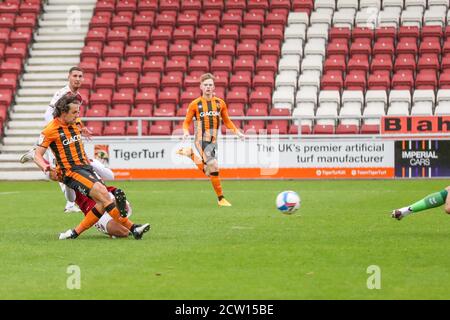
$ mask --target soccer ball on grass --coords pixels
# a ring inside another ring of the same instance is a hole
[[[301,201],[299,196],[296,192],[292,191],[282,191],[284,192],[279,193],[276,199],[276,203],[278,210],[285,214],[291,214],[293,213],[300,208]]]

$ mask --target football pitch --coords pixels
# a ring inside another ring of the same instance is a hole
[[[156,299],[161,300],[226,299],[450,299],[450,217],[440,208],[425,211],[398,221],[389,217],[392,209],[407,205],[447,186],[447,180],[379,181],[286,181],[223,181],[225,195],[234,206],[220,209],[209,181],[135,182],[116,181],[112,184],[124,189],[133,208],[132,220],[138,223],[149,222],[152,228],[140,242],[133,239],[111,239],[92,228],[75,240],[58,241],[58,234],[76,226],[83,217],[80,213],[63,214],[65,200],[57,184],[50,182],[0,182],[1,223],[0,228],[0,299]],[[296,190],[302,198],[302,207],[293,215],[283,215],[275,209],[275,195],[284,190]],[[78,267],[80,289],[68,289],[73,264]]]

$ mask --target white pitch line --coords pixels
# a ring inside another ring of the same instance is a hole
[[[21,192],[0,192],[0,196],[1,195],[16,194]]]

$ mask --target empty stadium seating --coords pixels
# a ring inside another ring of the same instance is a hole
[[[18,81],[23,70],[23,64],[28,55],[28,49],[32,39],[33,32],[36,26],[38,16],[41,11],[41,1],[37,0],[9,0],[0,3],[0,101],[0,138],[2,135],[4,124],[8,117],[8,109],[12,101],[18,85]]]
[[[97,2],[82,52],[80,66],[84,68],[87,80],[83,92],[88,103],[84,116],[133,117],[151,116],[158,117],[184,116],[189,102],[199,95],[199,75],[209,71],[216,75],[216,94],[228,102],[231,116],[269,116],[294,115],[301,120],[248,120],[236,122],[245,131],[263,129],[267,132],[317,134],[376,133],[382,115],[427,115],[447,113],[449,109],[450,71],[450,14],[448,0],[273,0],[235,0],[231,1],[209,0],[180,1],[176,0],[145,1],[125,0],[102,0]],[[97,134],[136,134],[136,122],[114,123],[93,124]],[[180,128],[180,123],[154,121],[145,125],[144,134],[168,135]],[[19,52],[7,51],[10,57],[20,57],[23,53],[18,46]],[[4,87],[12,88],[12,84],[5,81]],[[117,132],[118,125],[125,126]]]

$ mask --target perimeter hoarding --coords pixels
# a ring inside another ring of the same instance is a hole
[[[423,177],[450,177],[450,141],[446,140],[414,140],[412,141],[396,141],[395,146],[396,151],[395,162],[395,176],[398,177],[408,178]]]
[[[250,139],[243,141],[235,139],[220,139],[218,146],[218,158],[221,178],[274,179],[323,178],[393,178],[395,173],[394,141],[356,140],[320,140],[308,141],[297,139],[280,139],[272,137],[266,138]],[[93,141],[86,143],[86,150],[91,157],[95,157],[105,162],[115,173],[117,179],[200,179],[205,177],[196,167],[191,159],[176,154],[177,149],[191,145],[187,143],[182,143],[178,140],[162,140],[147,140],[107,142]]]

